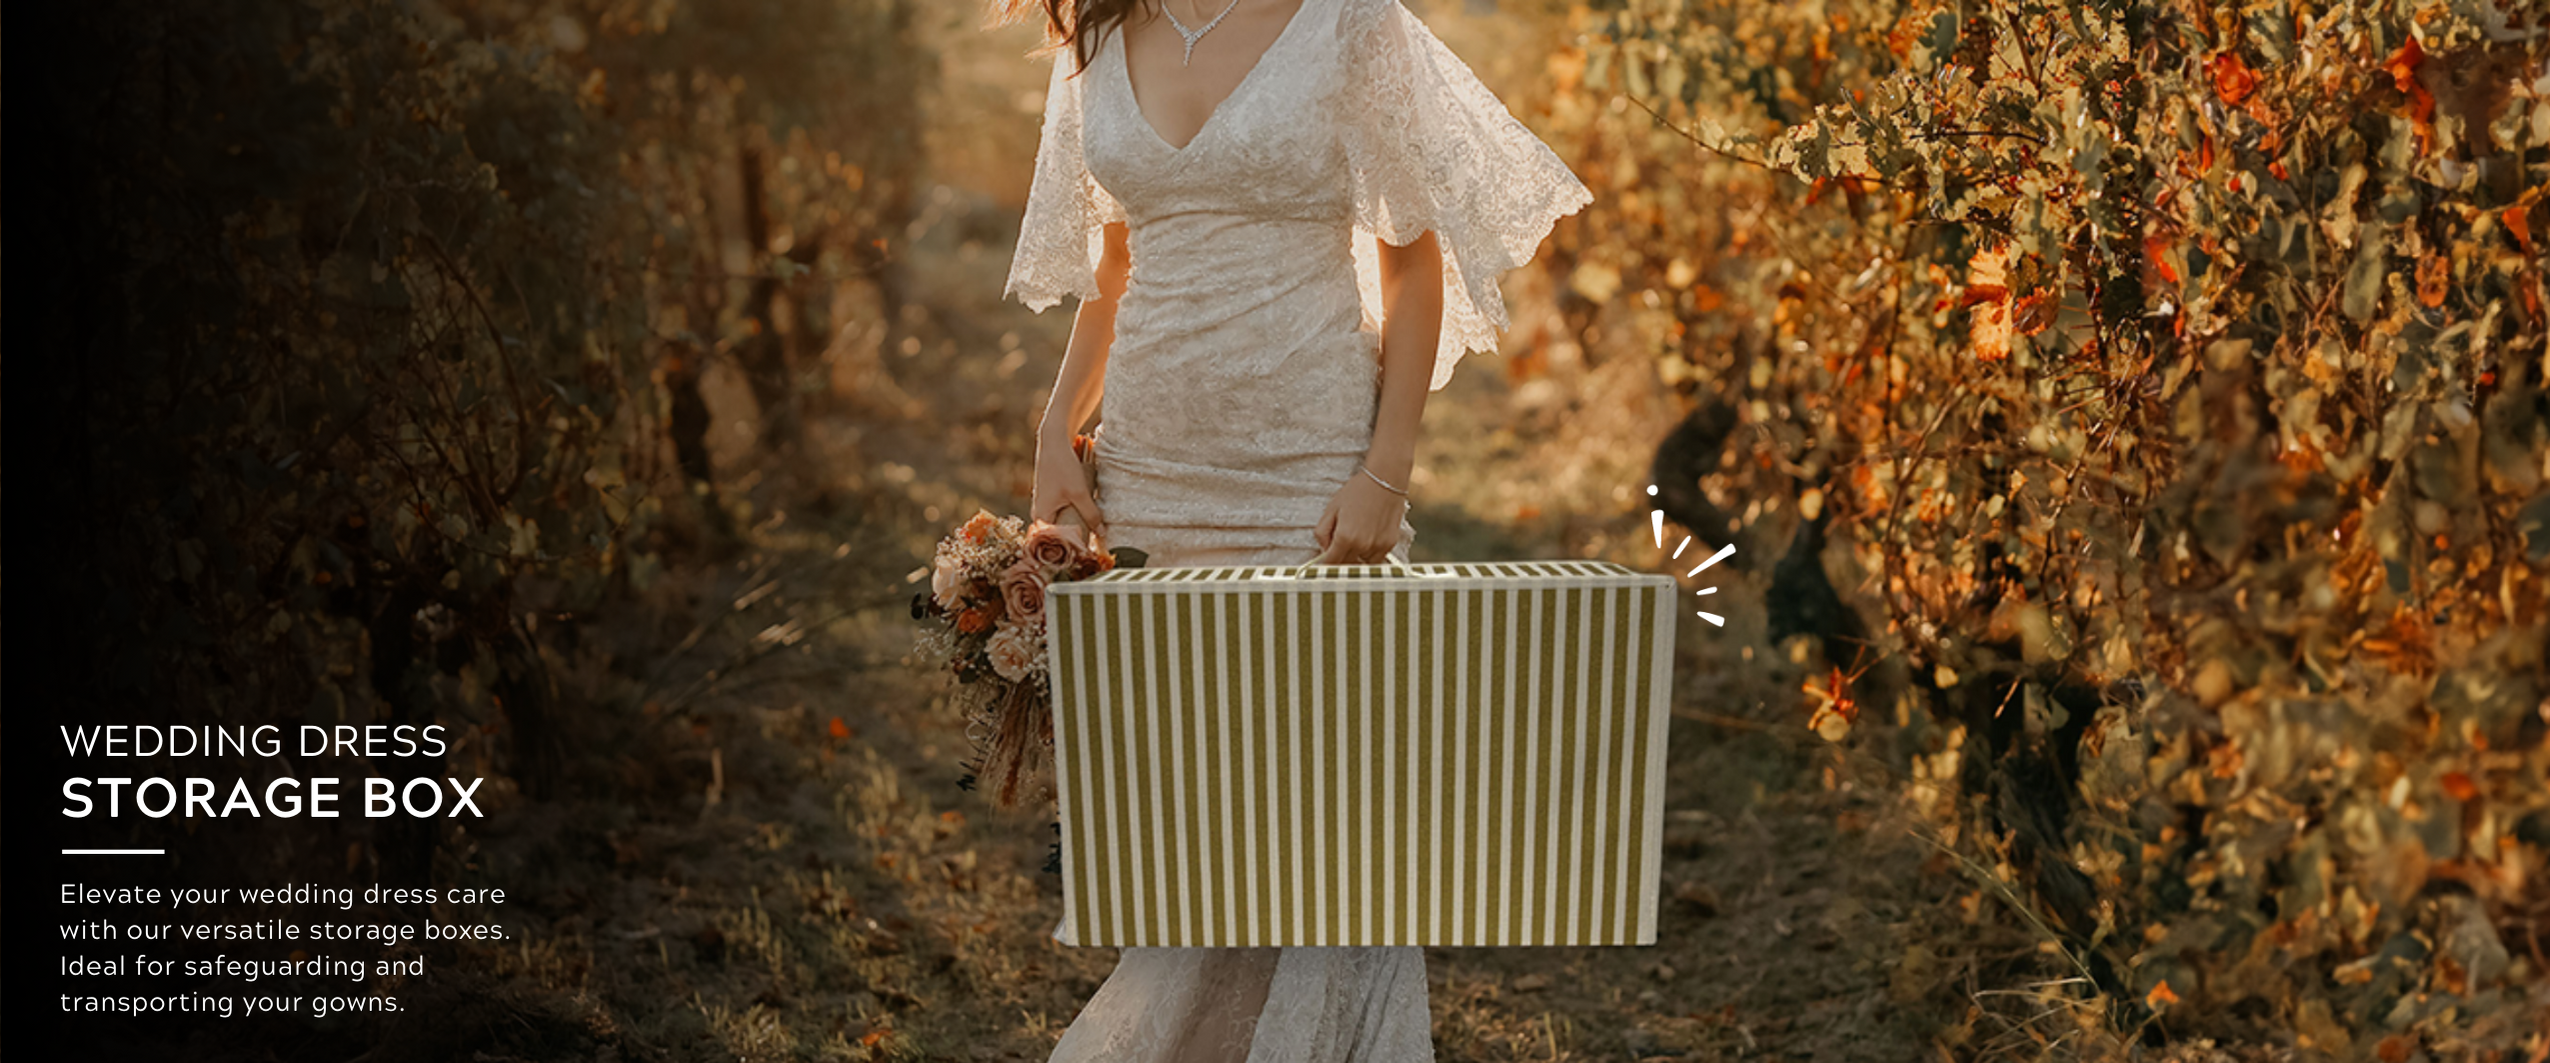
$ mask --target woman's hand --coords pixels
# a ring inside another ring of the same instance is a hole
[[[1332,498],[1314,533],[1322,549],[1312,564],[1380,564],[1398,544],[1400,525],[1408,504],[1403,497],[1381,486],[1359,468]]]
[[[1105,533],[1104,519],[1095,501],[1087,472],[1068,438],[1057,439],[1050,433],[1040,432],[1035,467],[1033,496],[1030,509],[1030,519],[1059,525],[1078,522],[1088,536],[1103,538]],[[1092,545],[1084,538],[1083,546]]]
[[[1441,325],[1442,256],[1431,230],[1402,247],[1377,240],[1383,284],[1384,318],[1379,352],[1381,375],[1373,432],[1362,462],[1332,499],[1316,530],[1322,551],[1313,563],[1379,563],[1397,546],[1408,499],[1398,488],[1411,483],[1418,430],[1436,357]]]

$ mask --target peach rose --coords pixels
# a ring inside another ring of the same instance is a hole
[[[1043,635],[1041,623],[1015,623],[1003,626],[991,636],[986,646],[986,655],[995,673],[1012,683],[1025,681],[1040,670],[1043,648]]]
[[[1023,546],[1023,556],[1026,561],[1031,562],[1049,579],[1066,571],[1085,551],[1061,527],[1048,523],[1039,523],[1029,533]]]
[[[940,558],[931,573],[931,591],[934,601],[944,610],[952,610],[957,607],[964,584],[963,576],[954,558]]]
[[[1022,559],[1006,571],[1000,585],[1001,599],[1011,619],[1024,623],[1040,622],[1044,612],[1047,583],[1045,571],[1037,565],[1032,557]]]

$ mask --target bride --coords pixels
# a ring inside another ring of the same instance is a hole
[[[1144,549],[1152,566],[1404,562],[1415,535],[1405,516],[1422,408],[1466,351],[1492,349],[1506,320],[1498,279],[1529,259],[1558,218],[1587,204],[1591,194],[1399,0],[997,0],[1006,18],[1041,17],[1056,48],[1036,168],[1006,291],[1038,311],[1075,296],[1078,316],[1039,432],[1031,519],[1080,521],[1111,545]],[[1418,946],[1262,948],[1132,947],[1061,1039],[1053,1060],[1183,1063],[1431,1060],[1426,971]],[[1092,484],[1070,446],[1105,397]]]

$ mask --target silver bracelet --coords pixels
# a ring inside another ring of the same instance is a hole
[[[1371,471],[1368,466],[1359,464],[1359,471],[1374,482],[1389,491],[1403,498],[1409,497],[1408,492],[1400,487],[1394,486]]]

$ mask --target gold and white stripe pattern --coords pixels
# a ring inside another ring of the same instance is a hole
[[[1069,944],[1109,946],[1548,945],[1653,944],[1655,933],[1675,587],[1669,579],[1597,561],[1494,564],[1123,570],[1052,588],[1048,617]]]

